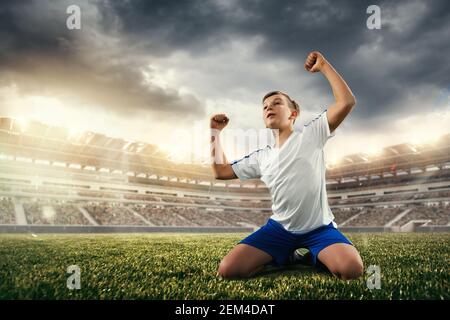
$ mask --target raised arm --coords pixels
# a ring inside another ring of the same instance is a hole
[[[211,147],[212,168],[214,175],[215,179],[225,180],[238,179],[233,169],[227,160],[221,144],[220,137],[220,133],[223,128],[228,124],[229,120],[225,114],[217,114],[212,116],[210,120],[211,138],[210,137]]]
[[[344,80],[328,61],[323,56],[320,52],[314,51],[309,54],[307,58],[304,66],[306,70],[313,73],[320,71],[326,77],[330,84],[335,99],[335,103],[327,108],[327,116],[330,129],[330,133],[335,130],[351,111],[356,103],[355,97],[350,89]]]

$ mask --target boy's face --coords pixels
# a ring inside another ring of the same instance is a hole
[[[291,113],[296,111],[289,107],[289,102],[285,96],[281,94],[275,94],[265,99],[263,105],[263,117],[266,127],[266,128],[275,129],[288,128],[293,119],[291,116],[296,116]]]

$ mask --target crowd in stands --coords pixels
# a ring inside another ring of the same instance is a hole
[[[43,225],[89,225],[89,221],[84,217],[78,208],[78,205],[58,200],[35,200],[26,201],[22,204],[27,222],[28,224]]]
[[[264,211],[266,212],[260,211],[240,211],[237,215],[246,220],[251,222],[252,223],[257,226],[261,226],[264,225],[272,214],[272,212],[270,211]]]
[[[430,225],[446,225],[450,223],[450,205],[441,204],[429,205],[420,204],[418,205],[407,205],[394,208],[374,207],[361,207],[334,209],[332,210],[335,217],[335,221],[340,225],[351,226],[384,226],[392,221],[394,226],[402,226],[412,220],[430,220]],[[394,222],[393,220],[400,214],[409,209],[411,209],[401,218]],[[351,220],[344,224],[342,224],[351,218]]]
[[[398,215],[407,209],[405,205],[401,207],[392,208],[376,207],[365,207],[361,210],[361,214],[360,214],[349,222],[346,226],[383,226],[392,220]]]
[[[180,207],[176,208],[173,208],[173,210],[187,220],[191,221],[200,226],[230,226],[231,224],[227,221],[219,218],[213,214],[208,212],[205,210],[192,207]]]
[[[145,221],[141,219],[132,212],[130,211],[124,206],[120,204],[112,203],[106,203],[102,203],[90,204],[83,206],[96,221],[101,225],[146,225]]]
[[[216,200],[203,198],[191,197],[187,195],[182,196],[168,195],[132,194],[124,194],[122,195],[118,192],[108,191],[80,190],[76,192],[78,196],[100,198],[120,199],[121,197],[126,200],[137,201],[142,201],[166,203],[201,205],[203,207],[215,207],[254,208],[271,209],[271,200],[235,200],[231,199],[227,200],[219,199]],[[394,202],[416,200],[422,200],[438,198],[450,198],[450,190],[442,190],[440,191],[412,192],[380,195],[360,196],[356,196],[345,199],[337,199],[330,196],[329,201],[331,206],[353,205],[358,204],[364,205],[381,203],[382,202]],[[30,193],[42,193],[68,195],[69,191],[66,189],[41,186],[36,188],[34,187],[20,188],[20,190]]]
[[[158,226],[237,226],[248,225],[259,226],[266,222],[271,213],[263,213],[256,211],[224,210],[211,209],[209,210],[202,208],[177,206],[145,205],[132,205],[131,209],[141,215],[152,224]]]
[[[418,205],[413,207],[413,209],[393,225],[402,226],[408,222],[412,220],[430,220],[430,225],[446,225],[450,223],[450,205],[444,206],[446,205],[436,205],[430,206],[422,205]]]
[[[52,205],[55,211],[55,217],[54,224],[59,225],[90,225],[90,223],[83,215],[79,210],[78,205],[72,204],[59,203],[55,203]]]
[[[0,198],[0,224],[15,224],[15,212],[13,199],[5,197],[1,197],[3,198]]]
[[[51,220],[50,217],[44,217],[42,207],[42,203],[38,201],[31,201],[23,203],[23,208],[26,216],[27,222],[28,224],[45,225],[51,224]]]
[[[138,213],[146,219],[153,225],[158,226],[195,226],[196,224],[179,216],[179,214],[172,208],[166,207],[159,205],[134,205],[130,207],[133,211]]]
[[[120,201],[108,202],[104,200],[92,201],[85,200],[76,202],[52,199],[39,199],[21,200],[26,219],[29,224],[59,225],[91,225],[90,221],[84,215],[80,208],[84,208],[91,217],[101,225],[144,225],[167,226],[241,226],[245,225],[262,226],[273,213],[268,206],[271,201],[241,201],[219,199],[215,200],[202,198],[158,195],[149,195],[129,194],[124,196],[128,201],[136,199],[136,203],[122,203]],[[383,207],[375,205],[387,197],[398,199],[421,199],[425,200],[439,198],[445,199],[450,195],[450,190],[379,196],[373,196],[369,198],[372,202],[363,202],[356,206],[348,207],[331,207],[337,225],[348,226],[384,226],[408,208],[414,209],[394,224],[400,226],[414,219],[431,220],[431,224],[445,225],[449,223],[450,205],[445,201],[437,201],[438,207],[412,203],[400,205],[396,207]],[[2,197],[0,203],[0,224],[15,223],[14,198]],[[97,193],[101,199],[106,193],[99,191],[89,191],[90,194]],[[346,199],[352,202],[362,200],[357,198]],[[137,203],[145,200],[149,202]]]
[[[255,225],[255,222],[241,216],[239,214],[240,211],[231,209],[227,209],[223,210],[215,210],[210,213],[223,221],[227,221],[230,225],[236,226],[251,225]]]
[[[351,207],[349,208],[340,208],[332,209],[332,212],[335,218],[334,222],[335,221],[337,225],[341,225],[348,220],[353,217],[361,213],[362,213],[362,209],[358,207]]]

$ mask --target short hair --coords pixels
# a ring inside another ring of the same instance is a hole
[[[299,112],[300,110],[299,104],[294,100],[290,98],[287,94],[281,91],[275,90],[277,91],[272,91],[268,93],[263,97],[262,101],[263,105],[265,100],[266,99],[271,96],[278,94],[280,94],[284,96],[288,99],[290,108],[295,110]],[[294,125],[296,119],[294,119]]]

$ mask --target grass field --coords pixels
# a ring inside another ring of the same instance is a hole
[[[317,273],[310,267],[297,266],[273,272],[267,272],[250,279],[240,280],[223,280],[215,276],[220,259],[246,234],[169,234],[61,235],[35,235],[27,234],[18,235],[2,234],[0,238],[0,299],[449,299],[450,262],[450,234],[350,234],[349,237],[359,249],[365,265],[378,265],[381,269],[381,289],[367,289],[366,276],[356,281],[341,281],[326,273]],[[69,275],[66,268],[71,265],[78,265],[81,270],[81,290],[69,290],[66,285]]]

